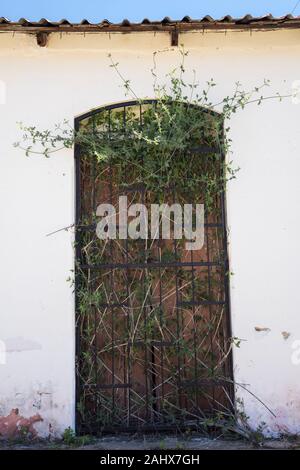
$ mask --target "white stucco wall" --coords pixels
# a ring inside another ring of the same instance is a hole
[[[7,363],[0,366],[0,416],[7,416],[13,408],[18,408],[21,415],[28,418],[38,413],[43,420],[35,425],[40,434],[60,433],[68,426],[74,426],[75,405],[74,400],[74,298],[67,279],[73,266],[73,233],[65,231],[46,237],[48,233],[72,224],[74,220],[74,166],[72,150],[59,152],[48,159],[38,156],[25,157],[23,152],[11,145],[21,137],[15,121],[47,129],[67,117],[72,123],[75,116],[107,103],[121,101],[126,97],[115,72],[109,65],[107,54],[111,52],[125,77],[130,79],[137,94],[142,97],[152,97],[152,52],[169,47],[170,39],[167,33],[106,34],[92,35],[70,34],[52,35],[46,48],[38,47],[34,36],[7,33],[0,35],[0,73],[2,102],[0,109],[0,206],[1,221],[0,338],[7,346]],[[280,103],[269,100],[260,107],[252,105],[231,120],[232,157],[236,165],[241,167],[238,177],[228,188],[228,220],[230,231],[231,291],[233,335],[243,339],[240,348],[234,350],[234,370],[236,382],[245,386],[274,412],[275,418],[249,393],[237,386],[237,398],[243,401],[245,411],[254,427],[265,421],[273,432],[300,432],[300,365],[292,364],[293,342],[300,338],[300,300],[299,295],[300,263],[300,183],[300,138],[299,133],[300,107],[288,99]],[[251,88],[267,78],[273,82],[268,94],[278,91],[284,94],[289,90],[293,81],[300,79],[300,30],[269,32],[188,33],[181,35],[180,41],[190,53],[186,60],[187,70],[195,69],[201,84],[212,77],[219,84],[214,91],[216,101],[233,91],[235,81],[241,81],[246,88]],[[158,56],[157,61],[161,74],[170,70],[180,59],[175,49]],[[268,332],[257,332],[254,327],[268,328]],[[283,338],[282,331],[291,333],[287,340]]]

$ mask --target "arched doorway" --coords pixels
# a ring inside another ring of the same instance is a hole
[[[172,154],[173,170],[164,169],[165,161],[160,160],[160,148],[153,135],[150,147],[139,147],[139,129],[148,126],[150,136],[157,106],[157,100],[145,100],[120,103],[99,108],[76,119],[76,131],[95,136],[95,140],[83,137],[75,147],[76,163],[76,317],[77,339],[76,369],[77,373],[77,420],[79,431],[88,432],[123,430],[151,430],[198,426],[210,417],[225,415],[232,409],[233,399],[230,328],[228,264],[224,188],[212,194],[210,205],[204,216],[204,243],[198,250],[186,250],[183,240],[174,238],[175,226],[172,218],[171,239],[149,238],[150,228],[147,237],[134,239],[118,236],[114,239],[99,239],[96,232],[98,208],[101,203],[117,207],[120,196],[126,199],[126,212],[134,204],[142,204],[150,211],[151,204],[164,202],[170,205],[181,203],[195,204],[203,202],[209,184],[224,171],[224,157],[220,131],[215,142],[211,137],[214,118],[221,119],[215,113],[192,106],[187,112],[194,113],[195,121],[203,119],[210,130],[202,132],[203,125],[190,138],[187,144]],[[196,176],[202,167],[206,176],[211,173],[211,181]],[[120,209],[116,208],[116,226],[120,228]],[[176,173],[182,189],[177,190]],[[134,157],[128,158],[128,151],[134,152]],[[177,169],[174,158],[181,162]],[[99,151],[97,138],[102,139]],[[200,158],[203,166],[197,167]],[[172,182],[166,177],[171,174]]]

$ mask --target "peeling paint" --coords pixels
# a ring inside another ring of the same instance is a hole
[[[12,409],[9,415],[0,417],[0,436],[6,438],[11,438],[16,437],[26,430],[26,433],[32,437],[36,437],[37,433],[34,427],[35,423],[43,421],[42,417],[38,413],[28,418],[19,415],[19,411],[17,407],[16,409]]]
[[[260,332],[267,332],[271,331],[271,329],[266,327],[260,327],[256,326],[255,329],[255,331]]]
[[[287,340],[289,338],[290,334],[289,332],[283,331],[281,333],[284,339]]]

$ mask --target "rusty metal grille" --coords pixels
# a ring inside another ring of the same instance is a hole
[[[143,184],[131,184],[131,167],[125,169],[124,185],[115,184],[115,168],[108,162],[99,170],[94,161],[86,155],[82,147],[75,145],[76,169],[76,317],[77,427],[79,432],[97,433],[102,432],[171,429],[202,425],[209,417],[229,414],[233,404],[232,371],[230,344],[230,323],[225,201],[224,191],[218,195],[214,212],[205,216],[205,242],[202,250],[186,251],[179,240],[98,240],[95,231],[95,208],[102,202],[115,203],[119,195],[128,195],[128,204],[137,203],[151,204],[151,195]],[[105,112],[108,133],[112,132],[114,116],[123,120],[125,133],[128,111],[139,114],[142,123],[143,106],[155,106],[155,100],[147,100],[142,104],[132,101],[102,108],[82,116],[75,121],[76,130],[88,123],[96,128]],[[206,158],[207,153],[220,152],[220,148],[208,148],[201,145],[190,150],[200,158]],[[165,188],[165,201],[177,202],[176,184]],[[201,189],[197,202],[201,201]]]

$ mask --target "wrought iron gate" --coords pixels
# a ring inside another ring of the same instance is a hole
[[[98,204],[105,202],[115,204],[119,195],[128,196],[128,205],[142,201],[147,207],[151,202],[151,197],[143,183],[131,184],[130,167],[126,168],[124,185],[116,184],[113,164],[107,163],[100,167],[87,155],[81,145],[75,145],[77,195],[76,200],[76,314],[77,342],[76,366],[77,378],[77,423],[79,431],[96,433],[100,431],[172,429],[176,427],[199,426],[209,417],[227,413],[232,407],[233,394],[230,343],[230,325],[226,225],[224,192],[219,193],[214,214],[205,214],[205,247],[194,251],[185,250],[179,240],[98,240],[95,231],[95,215]],[[114,119],[122,120],[124,127],[130,113],[139,114],[142,123],[143,106],[155,106],[155,100],[147,100],[142,104],[132,101],[97,109],[78,118],[75,123],[77,131],[83,126],[93,126],[96,133],[104,121],[101,117],[105,115],[108,133],[112,132]],[[200,145],[192,150],[199,158],[221,150]],[[176,202],[176,186],[170,185],[165,191],[165,201]]]

